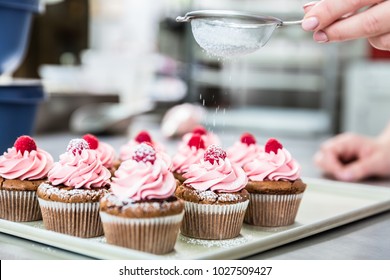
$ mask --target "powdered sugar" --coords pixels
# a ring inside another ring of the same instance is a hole
[[[143,142],[135,147],[132,158],[133,159],[139,162],[140,161],[154,163],[156,159],[156,153],[155,149],[151,146]]]
[[[230,202],[237,201],[239,200],[239,196],[235,194],[229,193],[222,193],[221,195],[220,193],[218,200],[221,202]]]
[[[232,193],[218,193],[218,194],[212,191],[208,190],[205,191],[197,190],[196,191],[198,195],[201,200],[209,201],[232,202],[239,201],[240,197],[239,195]]]
[[[67,152],[71,152],[74,154],[78,153],[81,154],[81,151],[85,149],[89,149],[89,146],[87,141],[83,139],[71,139],[67,147]]]
[[[268,40],[276,27],[276,24],[265,24],[259,25],[254,24],[232,23],[232,20],[218,19],[194,19],[191,21],[192,31],[195,39],[200,46],[210,54],[219,57],[232,57],[251,53],[261,48]]]
[[[218,196],[215,192],[206,190],[207,191],[203,191],[197,190],[196,191],[200,199],[203,200],[209,201],[213,201],[217,200]]]
[[[105,198],[109,203],[110,204],[117,207],[121,207],[124,210],[131,208],[142,208],[143,212],[154,211],[160,209],[165,202],[136,202],[130,198],[120,199],[116,196],[112,194],[108,194]]]
[[[210,240],[198,239],[187,237],[183,235],[179,235],[179,241],[188,244],[197,246],[201,246],[207,248],[216,247],[227,248],[236,247],[246,243],[251,240],[254,238],[250,235],[243,236],[241,235],[237,237],[232,239],[220,240]]]
[[[215,160],[217,162],[219,162],[219,159],[223,159],[223,161],[226,157],[226,153],[222,148],[217,145],[211,144],[206,150],[204,154],[204,159],[205,161],[209,161],[212,164],[214,164]]]
[[[64,200],[68,199],[69,197],[84,196],[92,197],[97,195],[97,192],[103,191],[107,191],[103,188],[104,189],[75,189],[77,188],[71,189],[67,189],[54,186],[50,185],[51,184],[42,183],[38,188],[42,189],[46,196],[51,197],[49,196],[55,195]]]

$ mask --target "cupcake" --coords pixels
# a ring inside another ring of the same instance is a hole
[[[164,152],[165,148],[162,144],[158,142],[153,140],[149,132],[144,130],[139,132],[136,136],[125,144],[120,147],[120,152],[119,157],[121,161],[126,161],[124,160],[132,159],[134,150],[134,148],[140,144],[145,142],[150,144],[157,152]]]
[[[235,163],[242,167],[247,163],[251,161],[257,157],[259,153],[264,152],[264,147],[258,145],[255,138],[252,134],[248,133],[243,133],[240,138],[240,141],[235,142],[232,146],[227,149],[227,156],[231,162]]]
[[[176,185],[175,178],[164,161],[157,157],[155,149],[146,143],[142,143],[135,147],[132,159],[122,162],[112,179],[111,192],[100,201],[100,213],[107,243],[156,254],[166,254],[173,250],[179,231],[180,226],[184,213],[184,202],[174,196]]]
[[[289,152],[276,139],[270,138],[265,146],[265,152],[258,155],[256,159],[244,165],[244,169],[249,179],[246,189],[250,194],[250,202],[245,217],[245,222],[252,225],[267,227],[278,227],[290,225],[294,223],[303,194],[306,188],[306,184],[300,179],[300,165],[294,160]]]
[[[90,149],[95,150],[96,150],[97,153],[101,162],[102,162],[103,166],[107,168],[107,169],[111,172],[112,176],[116,169],[115,167],[117,164],[117,160],[115,151],[113,147],[107,143],[104,142],[99,140],[95,135],[89,134],[87,134],[83,136],[83,138],[88,144]]]
[[[65,153],[60,156],[60,160],[54,164],[48,175],[48,182],[41,184],[38,188],[37,193],[45,228],[57,232],[84,238],[88,238],[103,235],[103,230],[99,215],[99,201],[108,192],[110,173],[108,169],[104,167],[97,154],[96,150],[89,149],[88,143],[82,139],[73,139],[70,142]]]
[[[210,239],[219,240],[237,237],[240,233],[246,209],[249,202],[249,195],[245,188],[247,182],[247,178],[242,168],[236,164],[232,164],[226,156],[226,152],[217,146],[211,145],[206,149],[203,159],[198,163],[191,165],[188,171],[182,175],[186,180],[176,189],[176,196],[185,201],[185,214],[181,228],[181,234],[190,237],[201,239]]]
[[[125,144],[120,147],[119,161],[119,165],[120,163],[129,159],[132,159],[135,147],[142,143],[147,143],[151,145],[154,149],[156,152],[156,156],[163,159],[171,169],[171,164],[172,164],[170,156],[165,152],[165,148],[162,144],[158,142],[153,140],[151,136],[147,131],[144,130],[139,132],[136,136]]]
[[[202,136],[201,137],[204,143],[206,148],[211,145],[215,145],[219,146],[221,142],[218,136],[212,132],[207,130],[206,128],[200,125],[198,126],[197,126],[190,132],[183,135],[182,140],[183,143],[188,143],[188,142],[194,134],[198,134]]]
[[[180,143],[178,149],[177,153],[173,156],[172,161],[172,170],[175,177],[182,184],[185,180],[183,174],[188,171],[190,165],[200,162],[203,157],[205,150],[205,145],[202,139],[200,134],[193,134],[189,141],[185,143]]]
[[[49,153],[37,147],[35,141],[29,136],[20,136],[15,142],[13,147],[8,149],[0,158],[0,218],[18,222],[23,222],[41,220],[42,217],[36,193],[38,186],[47,179],[47,174],[53,164],[53,158]]]

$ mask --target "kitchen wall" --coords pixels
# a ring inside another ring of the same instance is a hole
[[[308,136],[337,133],[346,130],[375,135],[390,117],[388,111],[390,87],[385,80],[390,65],[386,53],[373,52],[365,40],[360,40],[338,44],[318,44],[313,42],[310,35],[297,26],[277,29],[267,45],[255,53],[234,59],[221,59],[208,55],[195,43],[189,24],[175,23],[175,17],[196,9],[230,9],[280,17],[285,20],[295,20],[303,17],[302,6],[305,0],[162,0],[158,1],[148,0],[67,0],[54,5],[48,6],[45,13],[35,18],[28,55],[14,77],[43,78],[50,97],[50,106],[57,104],[63,111],[63,129],[72,128],[69,123],[76,104],[80,107],[95,102],[111,102],[125,105],[130,113],[137,107],[150,108],[144,103],[152,103],[155,110],[162,114],[177,103],[188,102],[204,105],[208,110],[206,123],[211,126],[236,129],[243,126],[261,131],[275,131]],[[56,127],[40,122],[41,131],[52,130]],[[40,114],[46,116],[52,114],[45,103]],[[370,115],[369,121],[364,115]]]

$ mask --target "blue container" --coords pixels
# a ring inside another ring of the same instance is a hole
[[[28,41],[33,13],[36,13],[42,11],[42,6],[38,0],[0,0],[0,75],[4,73],[13,73],[21,63],[25,54]]]
[[[17,137],[24,135],[31,135],[33,132],[36,113],[39,103],[43,101],[45,96],[42,84],[37,81],[14,81],[6,85],[0,85],[0,155],[9,148],[12,147]]]

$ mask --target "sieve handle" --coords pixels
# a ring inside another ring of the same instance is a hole
[[[299,20],[295,21],[281,21],[283,22],[279,25],[282,26],[297,25],[301,24],[303,20]]]

